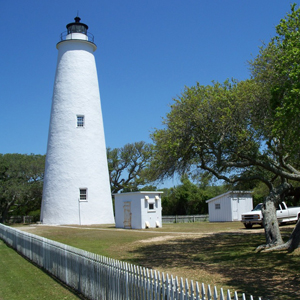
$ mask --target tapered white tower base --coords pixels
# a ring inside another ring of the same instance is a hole
[[[94,224],[109,224],[114,222],[111,193],[109,179],[104,132],[96,67],[93,53],[96,49],[96,45],[88,40],[87,33],[87,25],[79,22],[80,18],[75,18],[76,22],[67,25],[68,33],[65,39],[57,44],[58,54],[58,59],[54,87],[47,150],[43,194],[41,214],[41,223],[46,224],[77,224],[81,225]]]

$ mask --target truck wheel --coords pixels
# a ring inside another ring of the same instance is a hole
[[[244,223],[245,228],[247,229],[251,229],[252,228],[252,224],[250,223]]]

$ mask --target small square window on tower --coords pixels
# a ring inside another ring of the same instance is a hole
[[[85,124],[83,123],[85,122],[84,115],[77,115],[77,127],[84,127]]]
[[[80,199],[79,197],[80,201],[87,201],[87,188],[82,188],[78,189],[80,190]]]

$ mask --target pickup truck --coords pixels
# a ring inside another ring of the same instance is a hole
[[[281,224],[289,222],[297,222],[300,217],[300,207],[287,207],[286,203],[285,202],[281,202],[277,207],[277,212],[276,210],[277,217],[279,224]],[[249,212],[242,214],[242,219],[241,221],[247,229],[253,228],[251,227],[256,224],[262,226],[263,228],[263,217],[261,209],[263,204],[259,203],[251,212]]]

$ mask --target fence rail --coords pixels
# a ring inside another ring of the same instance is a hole
[[[32,223],[33,219],[33,216],[11,216],[8,221],[8,223],[12,224],[13,223],[24,223],[22,224],[28,223]]]
[[[208,214],[204,214],[206,215],[176,215],[162,216],[162,223],[185,223],[194,222],[207,221],[208,219]]]
[[[245,294],[238,296],[237,291],[231,294],[228,289],[225,293],[221,288],[219,292],[215,286],[212,290],[208,284],[207,288],[203,283],[200,285],[196,282],[180,279],[158,271],[130,264],[95,254],[60,243],[0,224],[0,238],[18,252],[63,282],[89,299],[96,300],[133,300],[137,299],[142,300],[235,300],[241,299],[246,300]],[[248,299],[253,300],[252,295]]]

